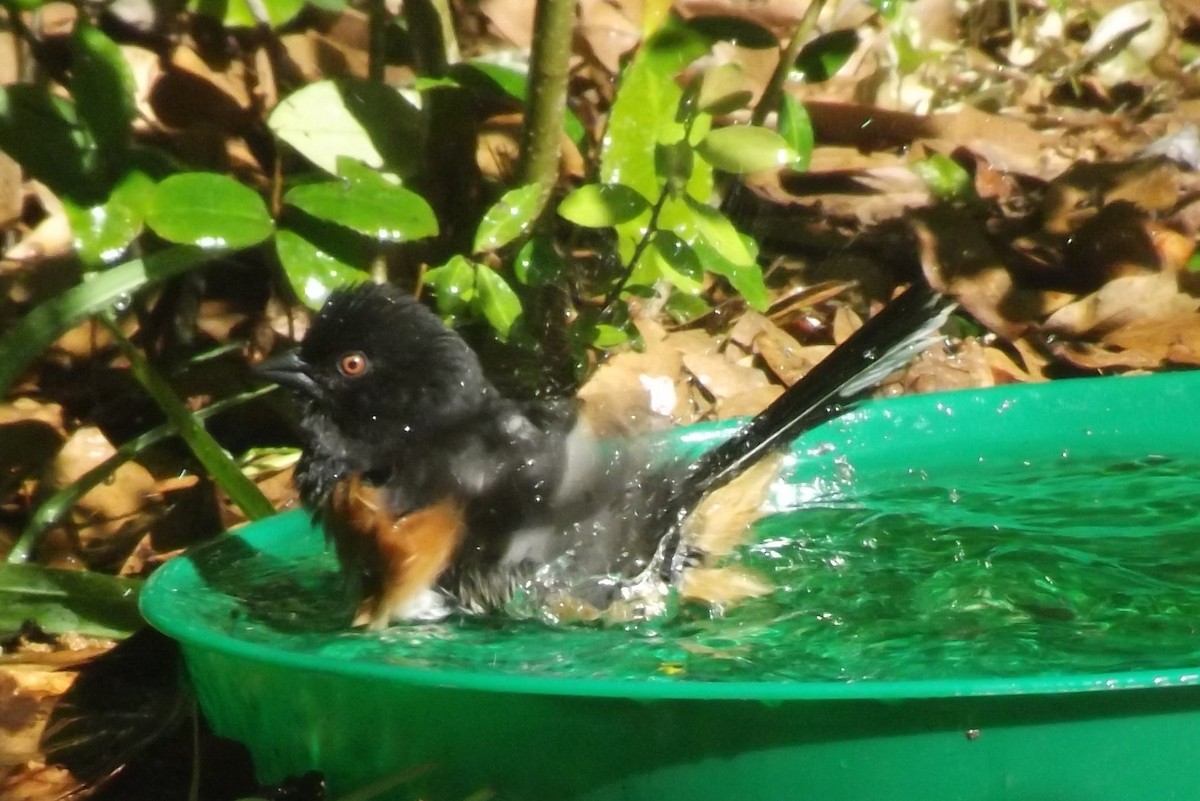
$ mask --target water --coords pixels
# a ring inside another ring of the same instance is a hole
[[[1200,665],[1200,461],[1150,459],[1112,464],[1063,463],[1005,471],[975,470],[953,485],[932,482],[916,471],[898,477],[886,491],[847,492],[847,485],[826,485],[800,507],[773,514],[758,526],[758,542],[739,555],[740,562],[772,578],[779,590],[718,616],[693,607],[674,620],[620,629],[578,628],[552,629],[535,622],[469,619],[397,627],[381,632],[346,631],[349,603],[341,591],[334,561],[315,536],[295,541],[284,557],[238,552],[237,539],[195,557],[201,572],[220,591],[189,602],[206,623],[242,640],[341,659],[495,674],[661,681],[862,681],[981,678],[1169,669]]]

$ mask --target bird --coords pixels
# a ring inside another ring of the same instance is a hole
[[[526,401],[505,397],[486,376],[479,358],[464,339],[420,300],[388,284],[366,282],[331,292],[297,348],[270,357],[256,367],[259,375],[289,389],[300,402],[304,442],[293,478],[303,504],[324,528],[356,601],[352,624],[372,629],[457,615],[507,614],[558,623],[625,623],[668,616],[688,597],[723,605],[770,591],[769,581],[722,562],[753,521],[790,443],[802,433],[845,412],[933,340],[953,309],[955,301],[919,282],[909,287],[730,438],[694,459],[661,456],[663,449],[642,437],[599,438],[578,402],[568,398]]]

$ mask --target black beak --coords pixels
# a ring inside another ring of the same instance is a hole
[[[253,370],[260,377],[318,400],[322,394],[320,388],[311,375],[309,366],[300,355],[299,351],[294,349],[274,356],[256,365]]]

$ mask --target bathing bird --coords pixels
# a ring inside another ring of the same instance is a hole
[[[331,293],[297,349],[272,357],[257,367],[260,374],[292,390],[302,404],[303,449],[294,477],[302,502],[322,524],[358,600],[353,623],[378,628],[405,621],[502,612],[547,620],[627,622],[669,614],[682,596],[721,605],[770,590],[768,581],[722,562],[754,519],[787,446],[802,432],[840,415],[932,341],[955,304],[920,282],[903,292],[769,406],[722,443],[693,459],[662,457],[663,448],[641,438],[600,439],[579,404],[569,399],[522,402],[506,397],[486,378],[479,359],[463,338],[418,300],[389,285],[366,283]]]

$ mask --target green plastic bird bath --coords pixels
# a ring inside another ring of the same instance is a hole
[[[1189,553],[1200,555],[1199,497],[1186,491],[1200,452],[1200,372],[1135,378],[1084,380],[902,398],[868,405],[803,437],[776,495],[777,506],[805,508],[759,528],[767,541],[798,521],[818,521],[790,551],[787,602],[759,600],[722,621],[694,620],[682,630],[553,629],[529,622],[451,622],[363,635],[336,625],[340,599],[320,534],[297,512],[263,521],[172,561],[155,574],[140,597],[146,619],[180,642],[196,694],[215,731],[248,744],[264,783],[316,769],[325,773],[332,800],[375,783],[382,797],[458,801],[486,788],[513,801],[584,799],[898,801],[967,800],[1156,801],[1200,799],[1200,616],[1200,583],[1192,589]],[[924,487],[936,488],[919,502],[937,525],[908,521],[902,535],[921,554],[926,540],[945,548],[904,569],[889,546],[892,505]],[[729,432],[729,426],[704,426],[672,433],[671,446],[695,451]],[[1048,546],[1024,552],[1003,523],[1013,515]],[[883,618],[898,639],[867,642],[861,628]],[[1090,594],[1074,587],[1111,575],[1113,590]],[[765,547],[747,561],[764,571],[780,553]],[[981,491],[995,475],[1010,476],[1004,496]],[[1155,500],[1163,464],[1176,498]],[[1013,591],[972,585],[971,569]],[[1001,638],[980,620],[1015,629]],[[998,531],[984,555],[974,544]]]

